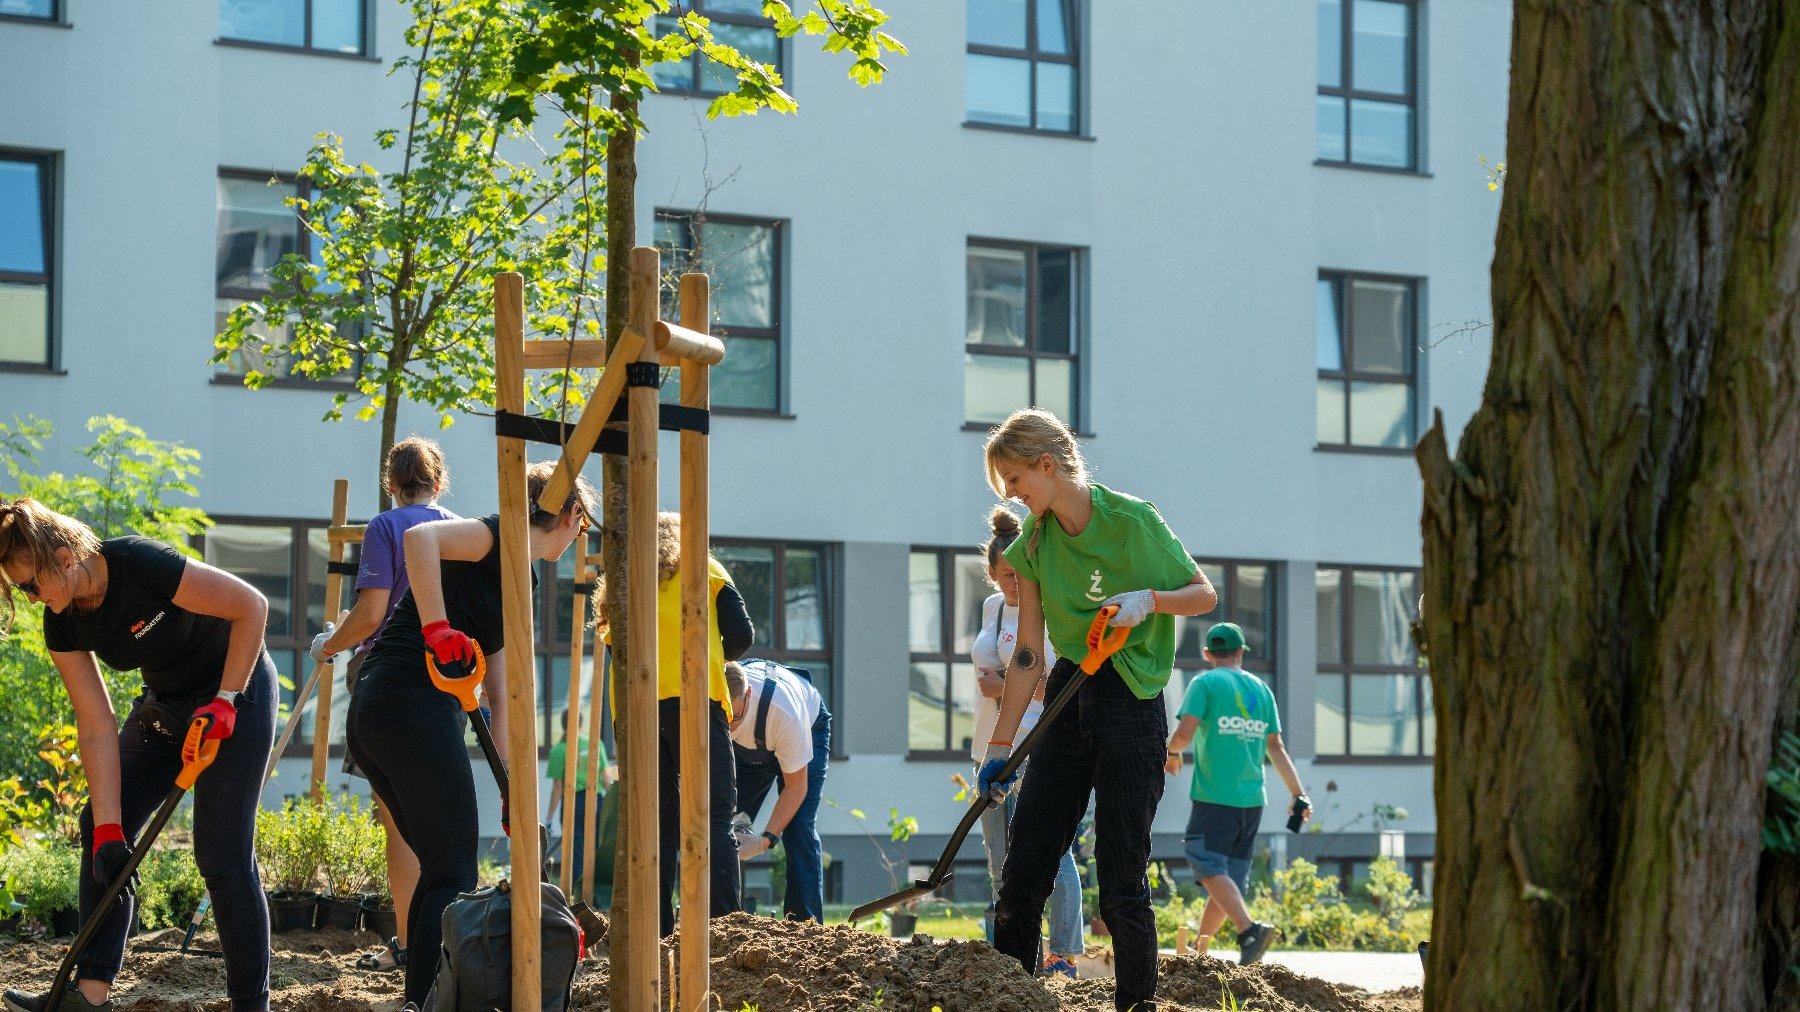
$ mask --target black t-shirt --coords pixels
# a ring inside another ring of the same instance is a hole
[[[494,656],[504,647],[504,624],[498,514],[480,518],[493,535],[493,544],[487,554],[478,562],[448,561],[441,562],[441,586],[449,625],[476,640],[485,655]],[[383,680],[398,678],[403,685],[415,682],[430,686],[424,671],[425,642],[413,590],[409,588],[400,600],[364,662],[362,677]]]
[[[60,614],[44,611],[44,644],[52,652],[92,651],[107,665],[119,671],[140,670],[146,686],[161,695],[180,696],[215,692],[221,682],[229,641],[230,623],[222,618],[186,611],[171,602],[189,560],[163,542],[137,536],[127,536],[103,541],[99,550],[107,565],[108,583],[101,604],[92,613],[78,613],[72,605]]]

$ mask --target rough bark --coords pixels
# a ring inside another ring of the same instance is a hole
[[[629,125],[614,129],[608,136],[606,175],[607,204],[605,333],[609,352],[628,321],[629,252],[635,244],[636,133]],[[610,626],[612,672],[622,671],[630,647],[625,620],[628,583],[624,496],[612,492],[626,488],[626,460],[621,456],[603,454],[601,565],[605,578],[604,598],[607,615],[615,620]],[[621,862],[615,873],[609,945],[614,952],[624,952],[631,922],[625,914],[634,903],[658,904],[656,895],[634,896],[628,886],[630,878]],[[629,736],[641,732],[629,723],[628,681],[618,681],[612,711],[616,754],[624,754]],[[627,959],[614,962],[611,989],[616,1001],[632,991],[631,968]],[[638,103],[634,95],[620,90],[610,97],[611,107],[627,125],[635,120]],[[627,806],[620,805],[617,839],[627,840],[640,831],[630,823]],[[651,727],[640,731],[654,736],[658,729]]]
[[[1791,704],[1800,593],[1800,327],[1796,326],[1800,173],[1793,148],[1800,122],[1800,11],[1773,0],[1520,2],[1515,7],[1505,186],[1491,280],[1496,337],[1484,399],[1451,460],[1440,422],[1422,440],[1425,619],[1438,717],[1436,910],[1426,996],[1428,1009],[1758,1009],[1781,1003],[1762,966],[1785,943],[1757,904],[1764,775],[1780,704]]]

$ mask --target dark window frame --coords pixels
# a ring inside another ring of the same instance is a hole
[[[50,13],[46,15],[36,15],[24,13],[0,12],[0,22],[38,25],[56,27],[70,27],[64,17],[64,0],[50,0]]]
[[[297,45],[225,35],[221,24],[216,42],[223,45],[356,59],[373,59],[373,4],[368,0],[357,0],[360,8],[360,46],[356,52],[315,47],[312,43],[313,27],[313,0],[295,0],[302,4],[302,43]]]
[[[296,199],[308,199],[311,194],[311,182],[295,173],[229,167],[219,167],[216,178],[267,183],[272,180],[294,187]],[[268,385],[273,388],[324,391],[355,390],[354,378],[310,378],[295,375],[273,376]],[[225,286],[215,281],[214,299],[254,301],[265,297],[269,290]],[[295,254],[308,262],[312,260],[316,238],[296,212],[294,216],[297,237]],[[214,367],[210,380],[214,385],[241,386],[244,374],[221,364]],[[360,373],[363,362],[361,353],[352,355],[351,377]],[[215,199],[215,216],[219,206]]]
[[[774,66],[783,83],[783,90],[792,91],[789,75],[788,40],[776,34],[773,21],[766,17],[730,11],[708,11],[706,0],[676,0],[661,17],[676,18],[687,12],[701,14],[712,23],[767,30],[774,36],[776,56]],[[697,48],[689,57],[690,85],[684,86],[658,84],[656,94],[678,97],[713,98],[730,92],[707,89],[703,83],[705,79],[704,66],[709,58]]]
[[[764,216],[714,213],[704,209],[689,211],[659,207],[653,211],[654,222],[677,222],[683,227],[687,248],[679,250],[683,263],[665,263],[665,279],[690,267],[697,269],[703,264],[705,226],[709,223],[766,228],[770,234],[771,250],[770,290],[771,325],[767,327],[730,326],[709,321],[709,333],[722,338],[769,341],[773,346],[774,407],[769,409],[717,404],[717,387],[713,387],[711,411],[720,414],[766,417],[786,417],[786,384],[784,380],[787,355],[784,306],[785,276],[785,236],[789,219]],[[673,396],[678,388],[666,383],[664,396]]]
[[[59,371],[60,360],[58,284],[59,248],[57,241],[60,224],[59,206],[61,194],[58,179],[60,159],[56,152],[0,146],[0,160],[22,163],[32,163],[37,166],[39,187],[39,210],[43,231],[42,235],[44,271],[40,273],[0,270],[0,283],[44,286],[46,294],[45,346],[43,359],[38,362],[8,361],[0,363],[0,371],[41,373]]]
[[[1315,732],[1315,761],[1339,764],[1402,765],[1431,764],[1435,753],[1426,750],[1425,732],[1428,710],[1426,706],[1427,670],[1416,663],[1405,665],[1362,664],[1355,661],[1354,598],[1354,573],[1369,572],[1413,575],[1416,587],[1423,571],[1415,567],[1320,563],[1315,572],[1339,572],[1339,658],[1337,662],[1315,661],[1316,678],[1320,681],[1330,678],[1339,679],[1342,688],[1345,711],[1345,729],[1341,752],[1328,752],[1318,748]],[[1351,752],[1352,677],[1356,675],[1401,675],[1410,677],[1418,729],[1411,751],[1399,755]],[[1317,594],[1317,576],[1313,583]]]
[[[968,547],[936,545],[911,545],[908,551],[909,569],[912,555],[929,554],[937,558],[939,593],[939,649],[931,652],[912,651],[909,638],[908,666],[919,664],[940,665],[946,674],[943,740],[947,746],[939,749],[916,749],[910,742],[910,702],[905,718],[908,729],[907,761],[972,761],[969,749],[957,747],[951,736],[954,725],[953,688],[950,679],[954,677],[954,664],[971,661],[969,655],[955,650],[956,620],[956,563],[959,558],[981,559],[981,552]]]
[[[1070,417],[1062,419],[1075,433],[1087,433],[1083,396],[1083,361],[1086,339],[1085,325],[1085,248],[1055,243],[1037,243],[972,236],[965,243],[965,304],[966,308],[968,258],[971,251],[978,248],[1020,251],[1026,254],[1025,276],[1026,330],[1029,344],[1020,348],[970,343],[967,339],[967,323],[965,307],[963,351],[965,358],[965,391],[967,382],[966,357],[970,354],[1025,358],[1033,365],[1028,371],[1028,404],[1021,407],[1038,405],[1036,362],[1041,359],[1069,361],[1071,374]],[[1039,254],[1045,251],[1067,253],[1070,257],[1070,344],[1073,350],[1068,353],[1040,351],[1039,288]],[[985,429],[998,422],[968,420],[965,400],[963,426]]]
[[[1410,456],[1419,435],[1419,378],[1422,364],[1419,342],[1423,278],[1354,270],[1320,269],[1316,280],[1332,283],[1336,288],[1337,324],[1343,370],[1316,369],[1317,379],[1341,384],[1344,407],[1343,428],[1344,442],[1316,442],[1315,449],[1324,451],[1367,453]],[[1354,286],[1358,280],[1403,285],[1407,288],[1408,310],[1402,344],[1406,358],[1405,373],[1361,372],[1355,368],[1354,313],[1350,304]],[[1405,385],[1410,393],[1409,419],[1411,440],[1405,447],[1388,447],[1352,442],[1353,422],[1351,388],[1357,382]]]
[[[1222,567],[1229,582],[1222,595],[1223,608],[1188,620],[1207,627],[1220,622],[1234,622],[1242,626],[1238,612],[1239,568],[1247,566],[1263,567],[1267,572],[1270,588],[1268,619],[1264,632],[1265,651],[1260,655],[1246,654],[1245,667],[1262,677],[1280,702],[1283,675],[1281,641],[1282,586],[1284,579],[1282,569],[1275,560],[1193,556],[1197,565]],[[1172,666],[1175,670],[1208,670],[1211,665],[1202,654],[1176,653]]]
[[[764,548],[772,550],[771,605],[774,627],[769,634],[769,647],[753,645],[746,655],[807,668],[817,680],[816,664],[825,664],[828,675],[825,696],[832,713],[831,755],[834,760],[845,757],[845,705],[843,701],[844,673],[837,655],[840,616],[841,556],[837,544],[822,541],[729,537],[715,537],[710,541],[715,550],[719,548]],[[821,649],[791,648],[787,645],[787,555],[791,549],[815,552],[821,568],[821,606],[828,609],[820,624],[826,645]]]
[[[1086,124],[1082,106],[1081,26],[1082,22],[1080,0],[1026,0],[1026,44],[1022,49],[965,41],[965,55],[982,55],[1024,60],[1030,66],[1028,107],[1031,121],[1029,126],[994,123],[966,118],[964,125],[971,128],[996,129],[1053,136],[1082,136]],[[1038,126],[1037,63],[1054,63],[1071,66],[1074,77],[1074,106],[1071,126],[1067,131]],[[1068,36],[1070,53],[1065,54],[1044,51],[1038,48],[1038,5],[1045,2],[1069,4]],[[969,115],[965,98],[965,118]]]
[[[1315,164],[1411,173],[1420,172],[1420,140],[1421,134],[1419,84],[1420,51],[1419,24],[1419,0],[1390,0],[1404,5],[1407,9],[1406,90],[1404,94],[1354,89],[1353,51],[1354,47],[1354,0],[1340,0],[1340,76],[1338,85],[1317,84],[1317,95],[1341,98],[1344,104],[1344,159],[1315,158]],[[1412,111],[1406,164],[1398,166],[1358,162],[1352,157],[1353,139],[1351,120],[1351,104],[1358,99],[1406,104]]]

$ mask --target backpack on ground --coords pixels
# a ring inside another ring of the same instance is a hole
[[[538,1012],[516,1008],[511,1001],[512,978],[511,893],[509,883],[460,894],[442,913],[443,945],[436,978],[424,1005],[424,1012]],[[542,986],[542,1012],[568,1012],[572,1005],[572,983],[580,953],[580,930],[569,906],[557,885],[542,882],[542,901],[540,955]]]

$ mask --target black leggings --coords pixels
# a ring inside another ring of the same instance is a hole
[[[711,848],[710,902],[709,917],[723,916],[740,909],[740,875],[737,849],[730,822],[736,810],[735,759],[723,707],[716,701],[709,701],[710,783],[704,787],[711,792],[710,832]],[[674,896],[680,877],[680,785],[679,699],[659,700],[660,860],[660,926],[664,937],[675,930]]]
[[[442,913],[458,894],[476,887],[479,844],[478,809],[470,758],[464,736],[468,721],[452,696],[423,684],[423,672],[418,673],[419,685],[395,684],[407,678],[404,672],[384,672],[373,663],[366,665],[350,703],[346,728],[347,749],[390,814],[403,839],[418,857],[421,874],[406,915],[409,941],[404,1000],[423,1004],[436,976],[442,945]]]
[[[276,676],[268,655],[263,652],[238,703],[233,735],[222,741],[214,762],[200,775],[193,788],[193,855],[211,898],[225,964],[227,994],[234,1012],[259,1012],[268,1008],[269,924],[267,908],[254,853],[254,827],[263,785],[263,776],[273,744],[276,709]],[[142,723],[139,697],[119,732],[121,813],[124,833],[133,838],[168,794],[181,767],[180,746],[147,730]],[[78,960],[75,978],[112,982],[121,967],[127,931],[133,917],[133,901],[128,898],[116,906]],[[93,820],[91,806],[81,812],[80,910],[84,923],[97,906],[103,891],[93,878],[92,854]]]

